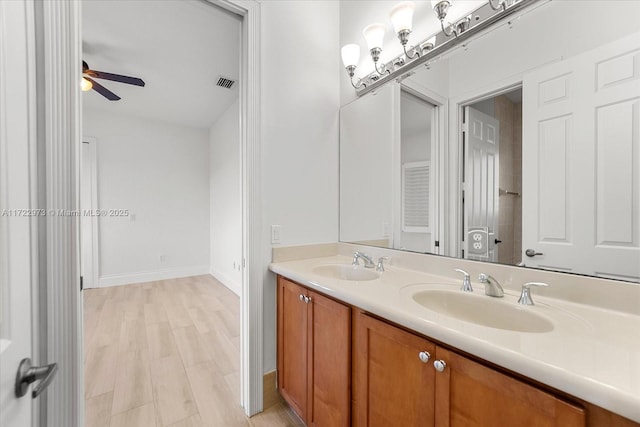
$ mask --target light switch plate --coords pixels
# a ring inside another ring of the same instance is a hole
[[[271,243],[274,244],[279,244],[281,241],[281,226],[279,225],[271,225]]]

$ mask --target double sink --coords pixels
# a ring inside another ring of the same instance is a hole
[[[542,333],[551,332],[554,328],[554,323],[546,317],[535,312],[535,306],[524,306],[499,298],[492,298],[478,292],[463,292],[457,288],[446,284],[430,284],[425,283],[408,285],[400,292],[424,308],[433,312],[463,321],[486,327],[511,331],[534,333]],[[325,264],[314,268],[313,273],[328,278],[353,282],[367,282],[379,279],[382,273],[356,265],[334,264]]]

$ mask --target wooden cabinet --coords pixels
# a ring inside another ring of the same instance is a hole
[[[278,388],[281,394],[308,426],[355,426],[360,427],[391,426],[460,427],[531,426],[540,427],[640,427],[640,425],[585,402],[574,404],[558,396],[544,386],[533,384],[525,379],[437,344],[420,335],[371,316],[357,308],[353,308],[278,276],[277,293],[277,318]],[[441,362],[439,371],[434,365],[435,361]]]
[[[299,297],[305,293],[303,288],[283,278],[278,278],[278,319],[277,323],[278,331],[277,353],[278,361],[278,387],[281,394],[295,411],[305,420],[307,412],[307,393],[308,389],[307,374],[308,348],[308,307]]]
[[[444,348],[440,347],[421,337],[359,312],[355,321],[356,329],[354,357],[354,421],[356,426],[398,426],[475,427],[513,426],[560,427],[582,427],[586,426],[584,410],[535,387]],[[441,362],[442,372],[437,371],[434,366],[435,361]],[[427,363],[423,363],[425,351],[432,355]]]
[[[429,359],[435,354],[435,345],[427,340],[359,312],[354,320],[356,327],[354,342],[354,426],[434,426],[434,383],[435,371]]]
[[[307,289],[280,276],[278,276],[278,305],[277,321],[278,331],[278,387],[281,394],[308,426],[350,426],[351,388],[351,311],[350,307]]]
[[[584,427],[586,423],[584,410],[538,388],[499,372],[442,347],[437,347],[435,361],[444,361],[446,366],[442,372],[435,372],[435,418],[437,427],[520,426],[553,427]]]

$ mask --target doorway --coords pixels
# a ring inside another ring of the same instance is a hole
[[[262,297],[261,225],[259,221],[261,201],[259,181],[261,167],[259,153],[260,132],[259,109],[252,107],[260,104],[260,24],[259,3],[234,0],[210,0],[215,4],[242,17],[241,72],[240,80],[242,127],[241,135],[243,190],[243,271],[241,307],[242,403],[246,414],[252,415],[262,410],[263,338],[262,329],[253,325],[261,325],[263,308]],[[81,6],[80,2],[46,2],[37,4],[36,15],[42,18],[35,25],[36,39],[47,42],[37,61],[42,71],[41,78],[47,81],[52,90],[38,93],[43,115],[42,127],[47,129],[42,142],[57,154],[38,160],[38,165],[46,168],[48,176],[55,177],[51,182],[52,197],[47,197],[46,208],[78,210],[78,182],[81,135],[80,126],[81,94],[77,87],[81,77],[82,43],[80,30]],[[42,250],[51,264],[61,267],[46,276],[46,288],[56,299],[43,297],[42,304],[48,312],[47,336],[42,338],[42,343],[61,343],[44,349],[49,360],[56,360],[63,364],[54,387],[67,392],[49,393],[47,407],[55,409],[46,413],[46,420],[55,425],[78,425],[85,418],[81,383],[84,375],[81,363],[76,362],[82,359],[82,318],[81,308],[78,221],[53,221],[48,223],[47,236],[68,235],[72,238],[56,241],[56,245],[43,243]]]
[[[463,144],[463,190],[463,238],[462,253],[464,258],[513,265],[519,265],[522,261],[522,88],[509,89],[463,106],[462,138]]]
[[[437,163],[435,154],[438,141],[435,120],[437,107],[420,96],[417,92],[401,89],[400,96],[400,160],[401,168],[399,212],[394,213],[401,220],[397,222],[394,232],[394,248],[423,253],[435,253],[436,247],[438,225],[436,221],[437,203],[434,184],[437,171]]]
[[[242,234],[239,77],[240,73],[240,18],[211,4],[193,1],[154,3],[151,9],[148,2],[88,3],[83,5],[83,59],[95,73],[86,73],[94,87],[83,95],[83,132],[95,136],[95,197],[98,210],[96,244],[85,248],[98,250],[82,254],[82,261],[97,258],[96,279],[84,293],[86,426],[109,419],[112,424],[144,425],[142,420],[152,420],[163,425],[198,418],[205,424],[239,422],[243,417],[240,394],[240,301],[237,293],[242,287]],[[228,236],[215,235],[216,241],[235,249],[227,274],[213,260],[212,230],[220,226],[209,213],[222,204],[236,222],[227,226]],[[122,84],[123,79],[100,79],[106,72],[142,79],[145,86]],[[232,196],[213,192],[222,173]],[[203,382],[217,384],[214,395],[203,389]],[[81,206],[90,192],[81,182]],[[228,168],[223,171],[215,161],[222,159]],[[221,143],[227,143],[227,150],[218,149]],[[192,375],[197,367],[201,375]]]

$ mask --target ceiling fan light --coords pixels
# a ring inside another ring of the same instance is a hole
[[[81,81],[81,90],[86,92],[87,91],[91,90],[93,86],[92,82],[83,77]]]

